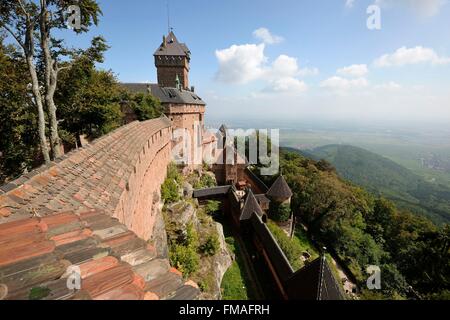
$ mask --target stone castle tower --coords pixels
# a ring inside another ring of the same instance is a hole
[[[179,42],[174,33],[171,30],[168,35],[163,37],[163,41],[154,54],[155,65],[157,69],[157,76],[158,84],[150,87],[151,94],[159,98],[165,109],[165,114],[171,121],[175,136],[174,145],[181,143],[185,144],[185,150],[190,150],[189,154],[181,152],[179,156],[184,159],[190,167],[195,167],[195,163],[201,166],[201,155],[199,151],[202,149],[204,140],[204,116],[206,104],[194,91],[194,88],[189,88],[189,66],[191,54],[186,44]],[[177,139],[176,135],[180,133],[182,131],[189,135],[190,139],[182,141]]]
[[[149,94],[159,99],[164,109],[164,113],[171,121],[174,138],[173,141],[173,148],[178,148],[181,142],[185,146],[184,150],[189,150],[190,152],[180,152],[179,159],[175,159],[190,165],[188,167],[195,167],[194,163],[202,162],[198,158],[198,152],[194,151],[205,146],[204,116],[206,104],[195,92],[193,87],[189,87],[189,77],[191,53],[186,44],[179,42],[174,33],[171,30],[168,35],[163,37],[163,41],[156,50],[154,54],[154,60],[157,71],[157,79],[158,83],[123,83],[122,86],[131,92],[136,93]],[[180,139],[180,132],[185,134],[191,139]]]
[[[189,74],[190,52],[188,48],[185,44],[178,41],[174,33],[171,30],[168,35],[163,37],[163,42],[154,54],[155,60],[155,65],[157,69],[157,77],[159,86],[170,87],[179,88],[187,90],[189,89]]]

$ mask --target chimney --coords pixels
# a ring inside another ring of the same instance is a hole
[[[163,47],[165,48],[167,45],[167,40],[165,34],[163,37]]]
[[[195,92],[195,87],[193,86],[191,86],[191,92]]]

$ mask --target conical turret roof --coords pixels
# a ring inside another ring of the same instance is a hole
[[[251,189],[249,189],[245,201],[244,206],[242,210],[240,220],[242,221],[251,219],[253,213],[255,213],[259,215],[259,216],[263,216],[265,214],[264,213],[257,201]]]
[[[287,199],[291,197],[292,197],[293,194],[283,175],[280,175],[277,179],[273,184],[267,193],[267,196],[273,198]]]

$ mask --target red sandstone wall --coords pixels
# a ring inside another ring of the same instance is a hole
[[[139,155],[139,160],[136,166],[136,171],[130,177],[126,191],[122,194],[119,205],[114,212],[114,217],[117,218],[140,237],[147,240],[151,237],[154,226],[159,202],[154,200],[159,200],[160,187],[166,177],[167,167],[171,160],[171,128],[165,128],[153,135],[152,138]]]
[[[167,166],[171,160],[171,125],[167,117],[141,122],[136,122],[126,125],[78,150],[74,150],[51,164],[37,169],[4,186],[0,186],[0,224],[6,222],[29,217],[34,214],[41,217],[70,211],[76,214],[92,210],[102,210],[107,214],[116,218],[139,236],[147,240],[151,237],[158,208],[160,186],[165,178]]]

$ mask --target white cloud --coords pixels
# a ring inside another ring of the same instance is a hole
[[[440,11],[443,6],[447,3],[447,0],[377,0],[375,3],[385,8],[396,7],[394,6],[399,6],[410,9],[414,11],[419,15],[425,17],[429,17],[437,15]]]
[[[368,83],[367,79],[364,78],[348,79],[336,76],[331,77],[325,80],[320,83],[320,87],[338,91],[345,91],[350,89],[367,87],[369,83]]]
[[[272,81],[268,87],[266,87],[264,91],[268,92],[285,93],[296,93],[305,92],[308,88],[308,87],[305,82],[295,78],[291,77],[285,77],[287,78],[282,78]]]
[[[352,8],[354,4],[355,0],[346,0],[345,6],[348,8]]]
[[[219,69],[216,75],[216,79],[222,82],[233,84],[245,84],[257,80],[264,81],[267,85],[262,92],[281,93],[298,93],[306,91],[307,87],[306,83],[297,77],[307,74],[317,74],[319,69],[313,68],[300,69],[296,58],[285,55],[279,55],[270,65],[267,58],[264,53],[265,45],[247,44],[245,45],[234,45],[226,49],[220,50],[216,50],[216,54],[219,64]]]
[[[355,64],[350,66],[342,68],[337,70],[337,74],[344,76],[359,77],[363,77],[368,74],[369,70],[366,64],[361,64],[357,65]]]
[[[385,83],[375,86],[375,89],[379,89],[385,91],[393,91],[401,89],[402,87],[401,85],[393,81],[391,81],[386,83]]]
[[[257,44],[247,44],[243,45],[233,45],[226,49],[216,51],[215,53],[219,63],[219,69],[215,77],[220,81],[227,83],[233,83],[244,84],[259,78],[264,74],[263,66],[267,59],[264,54],[265,45],[263,44],[255,45]]]
[[[266,44],[275,44],[280,43],[285,40],[284,39],[283,37],[276,35],[273,34],[266,28],[262,28],[264,27],[258,29],[253,32],[253,36],[257,39],[261,40]]]
[[[429,48],[425,48],[421,46],[418,46],[414,48],[408,48],[404,47],[400,48],[391,54],[386,54],[375,60],[374,65],[378,67],[384,67],[401,66],[417,64],[424,63],[429,63],[432,65],[437,65],[450,64],[450,57],[442,57],[437,54],[434,50]]]
[[[296,76],[299,70],[297,60],[296,58],[290,57],[286,55],[281,55],[273,62],[271,70],[272,76],[279,77],[291,77]]]
[[[298,75],[302,77],[311,76],[315,76],[319,74],[320,73],[318,68],[310,68],[306,67],[299,70]]]
[[[307,85],[302,81],[296,78],[299,75],[300,71],[298,64],[297,59],[286,55],[280,55],[272,64],[268,69],[267,67],[264,77],[269,82],[269,86],[262,90],[266,92],[287,93],[298,93],[303,92],[307,90]]]

